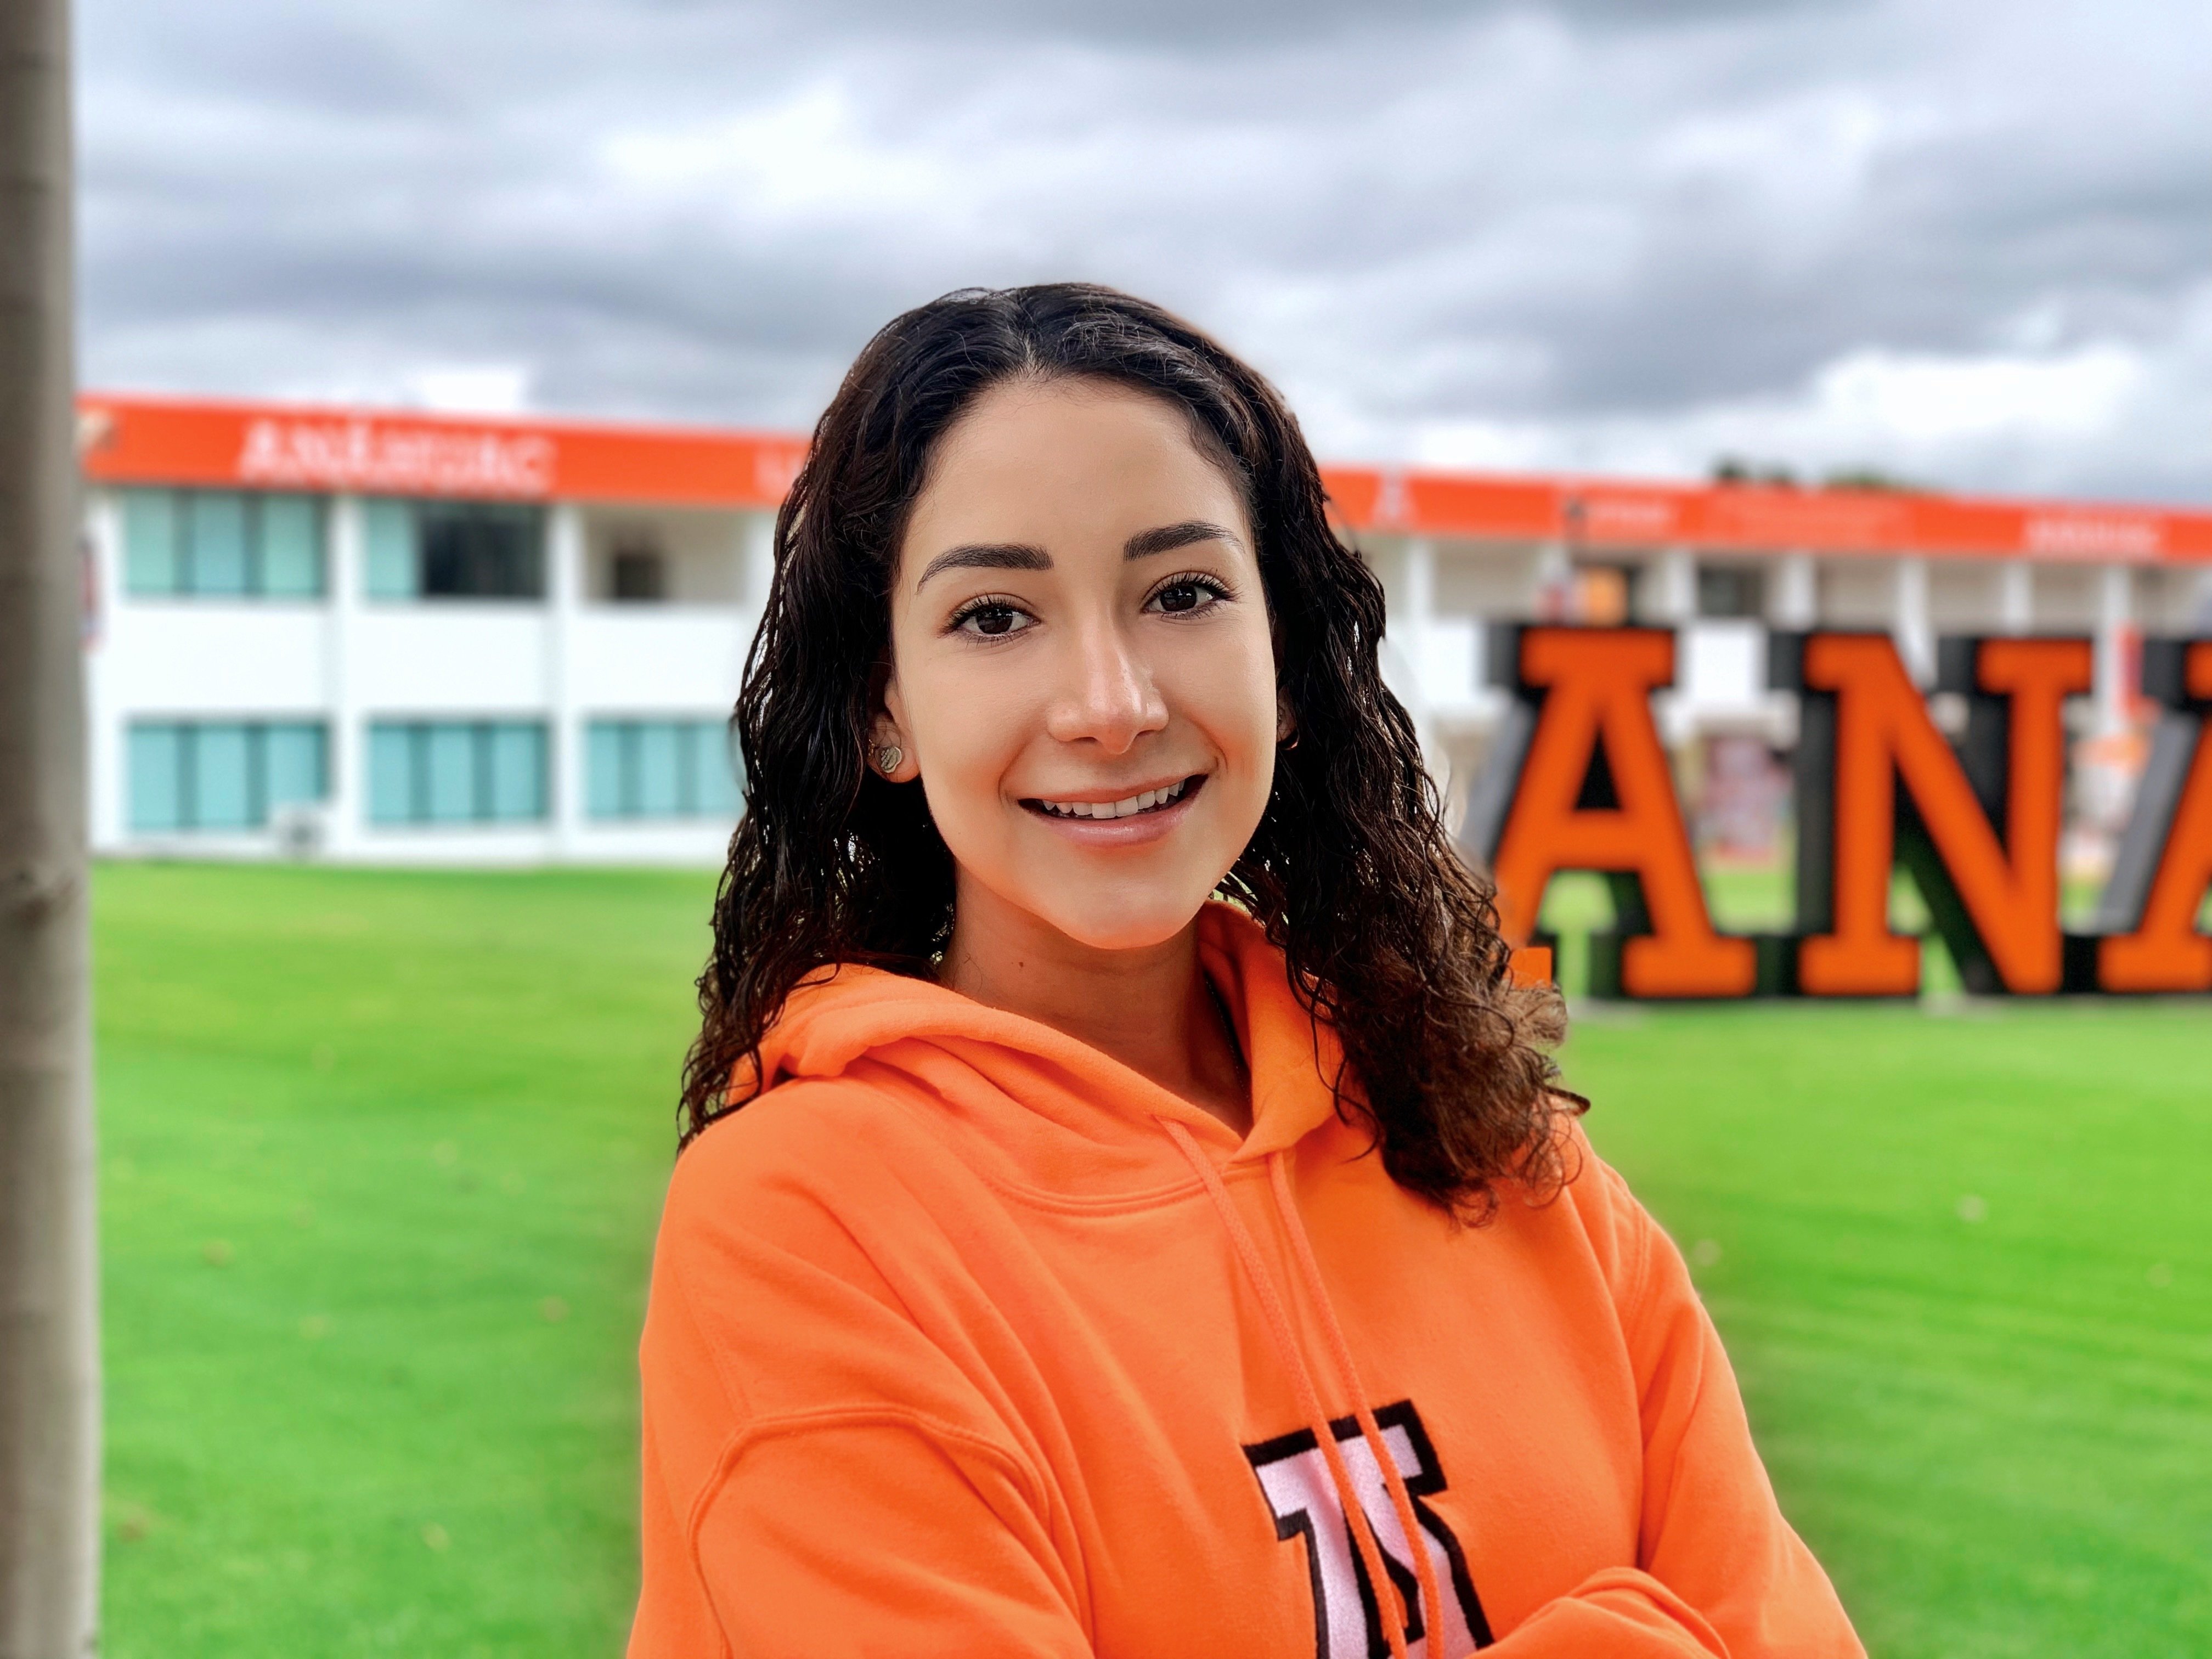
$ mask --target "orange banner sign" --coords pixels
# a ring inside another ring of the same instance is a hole
[[[80,447],[84,476],[96,482],[523,500],[576,499],[688,506],[775,507],[786,495],[805,452],[805,440],[790,436],[546,421],[483,418],[91,395],[80,400]]]
[[[92,392],[79,400],[84,473],[97,482],[762,507],[780,504],[806,450],[803,436],[515,417],[483,417]],[[2124,504],[1972,499],[1913,491],[1685,484],[1553,477],[1502,477],[1407,468],[1331,465],[1322,474],[1338,520],[1354,530],[1606,550],[1678,546],[1762,555],[1782,552],[2156,563],[2212,561],[2212,514]]]

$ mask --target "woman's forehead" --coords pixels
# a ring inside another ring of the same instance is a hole
[[[934,558],[948,547],[981,542],[1027,544],[1083,541],[1117,546],[1138,532],[1197,518],[1219,522],[1249,540],[1242,493],[1195,441],[1186,412],[1161,398],[1109,383],[1092,381],[1017,381],[990,389],[941,437],[908,523],[902,550],[906,560]]]

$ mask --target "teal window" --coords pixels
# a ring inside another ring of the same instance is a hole
[[[311,721],[152,721],[134,723],[129,730],[127,795],[130,822],[134,831],[251,830],[266,826],[272,810],[287,805],[322,800],[328,793],[326,732],[322,723]]]
[[[509,503],[377,498],[365,502],[366,590],[371,599],[542,599],[545,591],[545,514],[541,507]]]
[[[282,599],[316,599],[325,592],[325,514],[323,498],[307,495],[204,489],[147,489],[125,491],[123,499],[125,588],[132,596]]]
[[[542,721],[377,721],[370,727],[369,797],[371,821],[380,825],[536,822],[548,816],[548,733]]]
[[[370,599],[412,599],[419,593],[420,585],[416,564],[414,521],[410,502],[375,497],[363,503],[367,590]]]
[[[725,721],[713,719],[693,720],[601,720],[590,722],[587,736],[587,810],[594,819],[707,818],[732,820],[739,811],[738,764]]]

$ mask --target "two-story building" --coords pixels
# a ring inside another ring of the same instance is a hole
[[[805,450],[793,436],[90,395],[83,400],[93,841],[102,854],[302,854],[364,860],[718,862],[739,799],[726,725],[771,571],[773,514]],[[2212,516],[2119,506],[1978,501],[1924,495],[1486,477],[1351,465],[1328,470],[1340,517],[1389,590],[1388,673],[1416,715],[1447,793],[1463,790],[1503,705],[1485,678],[1485,623],[1510,618],[1661,623],[1680,629],[1680,672],[1661,711],[1708,842],[1755,855],[1771,838],[1781,802],[1772,750],[1790,741],[1792,707],[1763,685],[1767,631],[1821,626],[1887,629],[1924,676],[1940,633],[2069,631],[2097,638],[2100,685],[2077,747],[2077,816],[2091,832],[2118,820],[2137,754],[2132,652],[2142,632],[2212,631]]]

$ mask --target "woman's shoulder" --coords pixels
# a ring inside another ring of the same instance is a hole
[[[1659,1228],[1621,1174],[1596,1152],[1578,1116],[1564,1114],[1554,1122],[1553,1164],[1557,1179],[1535,1185],[1505,1203],[1540,1228],[1562,1229],[1573,1235],[1577,1249],[1586,1250],[1610,1288],[1616,1304],[1626,1311],[1643,1300]]]
[[[901,1164],[915,1156],[895,1110],[875,1091],[846,1079],[807,1079],[782,1084],[708,1127],[679,1154],[668,1190],[654,1252],[655,1299],[684,1310],[684,1321],[726,1367],[744,1374],[743,1393],[755,1403],[787,1398],[782,1386],[766,1382],[795,1344],[841,1344],[854,1331],[874,1331],[888,1342],[904,1324],[891,1279],[897,1256],[917,1232],[911,1197],[902,1190]]]
[[[753,1232],[791,1238],[849,1208],[864,1207],[890,1170],[917,1154],[912,1116],[877,1086],[849,1078],[799,1079],[781,1083],[712,1122],[678,1153],[661,1225],[664,1242],[672,1234]]]
[[[943,1359],[915,1321],[902,1285],[940,1244],[902,1182],[914,1141],[879,1091],[846,1079],[786,1082],[708,1127],[678,1156],[659,1233],[643,1352],[648,1392],[662,1417],[692,1413],[704,1426],[691,1437],[696,1452],[678,1485],[690,1494],[720,1467],[736,1427],[775,1422],[786,1431],[855,1407],[943,1412],[959,1394]]]

